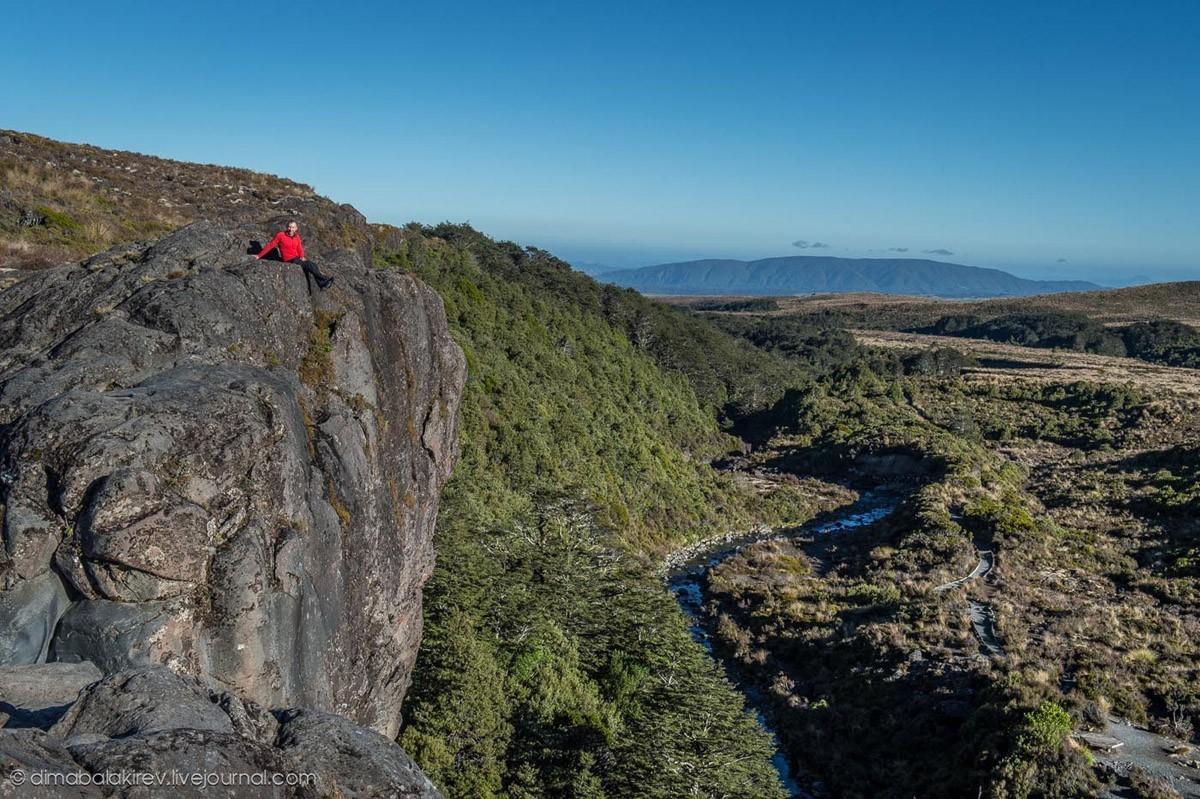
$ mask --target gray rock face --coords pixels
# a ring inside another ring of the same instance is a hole
[[[196,678],[182,677],[160,667],[142,667],[115,673],[85,689],[50,730],[51,734],[73,744],[88,740],[120,738],[181,728],[229,733],[234,731],[229,715],[210,699],[209,691]]]
[[[107,674],[141,664],[163,664],[268,707],[300,706],[337,713],[394,737],[421,633],[421,589],[433,565],[432,533],[440,490],[457,457],[457,412],[465,371],[462,353],[450,338],[441,301],[427,286],[406,275],[370,267],[356,250],[326,254],[321,267],[338,278],[332,289],[311,295],[299,267],[247,258],[246,243],[267,230],[228,230],[201,221],[146,247],[118,248],[76,265],[43,270],[0,294],[0,665],[91,661]]]
[[[32,786],[19,777],[14,782],[14,774],[28,775],[35,771],[48,774],[65,776],[81,770],[61,740],[52,737],[40,729],[0,729],[0,796],[4,799],[63,799],[81,797],[100,797],[104,795],[100,787],[75,785]]]
[[[317,794],[336,796],[387,797],[409,796],[405,791],[407,786],[414,786],[416,795],[423,796],[435,793],[433,786],[415,764],[398,745],[374,732],[351,724],[345,719],[332,714],[306,710],[291,710],[276,713],[281,724],[274,743],[279,750],[318,776]]]
[[[270,711],[225,692],[209,690],[197,679],[174,674],[163,667],[150,666],[118,672],[85,688],[63,718],[48,731],[28,729],[0,729],[0,796],[89,796],[114,795],[85,782],[74,789],[38,792],[28,782],[35,769],[65,775],[78,775],[141,774],[183,779],[167,786],[139,786],[114,794],[124,796],[217,797],[325,797],[373,799],[381,797],[441,798],[438,792],[395,742],[333,714],[293,709]],[[27,784],[15,789],[9,777],[15,769],[23,769]]]
[[[71,603],[63,584],[54,574],[43,572],[0,594],[0,663],[34,663],[44,661],[55,624]]]
[[[47,663],[17,666],[0,667],[0,727],[50,727],[73,704],[82,689],[99,680],[102,675],[98,668],[90,662],[75,663]]]

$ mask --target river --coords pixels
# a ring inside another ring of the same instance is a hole
[[[723,667],[728,678],[746,698],[746,703],[755,713],[761,727],[771,735],[775,750],[772,761],[782,784],[792,799],[811,799],[813,795],[802,786],[787,756],[780,748],[779,741],[765,714],[767,703],[759,690],[746,679],[737,665],[722,658],[714,651],[711,628],[714,620],[702,610],[705,600],[704,587],[708,571],[750,545],[763,541],[791,539],[800,536],[813,538],[817,544],[864,527],[882,519],[894,510],[898,501],[895,494],[882,491],[867,491],[857,501],[839,509],[822,514],[805,525],[780,531],[763,528],[739,536],[722,538],[705,547],[689,549],[685,557],[670,563],[666,576],[667,585],[689,619],[691,634]]]

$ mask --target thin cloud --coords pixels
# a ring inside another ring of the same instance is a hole
[[[801,249],[819,249],[830,248],[830,244],[818,241],[798,240],[792,242],[792,246]]]
[[[1068,259],[1064,258],[1058,258],[1056,263],[1064,264],[1069,263]]]
[[[922,250],[924,254],[929,254],[945,256],[949,256],[954,255],[954,252],[948,249],[942,248],[935,248],[931,249]]]

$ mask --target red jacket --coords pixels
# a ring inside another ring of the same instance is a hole
[[[281,256],[284,261],[291,261],[297,258],[303,259],[305,255],[300,234],[290,235],[285,231],[280,231],[262,250],[255,258],[260,259],[275,247],[279,248]]]

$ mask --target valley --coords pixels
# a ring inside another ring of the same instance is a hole
[[[716,650],[756,677],[755,689],[774,699],[772,717],[785,749],[802,768],[830,775],[832,796],[899,796],[1022,795],[1035,784],[1039,795],[1194,796],[1200,789],[1200,772],[1191,767],[1198,657],[1197,528],[1189,513],[1198,491],[1192,461],[1199,436],[1196,372],[1127,358],[889,331],[850,331],[856,341],[908,371],[888,390],[858,376],[856,393],[806,399],[795,418],[777,418],[765,445],[751,460],[768,474],[824,459],[845,447],[857,473],[877,448],[942,462],[914,479],[903,508],[829,561],[805,548],[803,538],[750,545],[709,572],[705,594]],[[1142,755],[1091,754],[1071,730],[1134,730],[1141,727]],[[1062,725],[1051,740],[1034,745],[1027,729],[1047,730],[1056,716]],[[786,353],[797,330],[783,324],[771,344]],[[1043,763],[1061,743],[1069,754],[1049,771]],[[993,759],[973,762],[949,754],[963,747]],[[918,358],[917,354],[953,348],[956,357]],[[744,320],[733,328],[770,336]],[[812,418],[838,419],[833,432]],[[1009,723],[1012,739],[995,737]]]
[[[465,224],[380,225],[298,183],[258,173],[170,161],[5,132],[0,138],[0,234],[5,328],[18,345],[38,329],[31,307],[77,314],[89,336],[133,324],[143,345],[103,380],[88,369],[114,359],[113,347],[76,350],[39,339],[5,352],[26,371],[0,375],[37,399],[5,421],[3,454],[36,486],[59,484],[55,464],[71,456],[108,481],[111,469],[79,447],[53,451],[16,435],[41,406],[85,389],[118,409],[134,391],[151,414],[163,410],[141,369],[197,354],[288,390],[293,461],[336,475],[302,484],[317,523],[279,522],[265,499],[236,517],[245,530],[211,541],[216,564],[242,564],[227,548],[260,540],[264,560],[318,541],[345,548],[368,577],[349,586],[374,623],[396,635],[394,664],[362,640],[336,644],[386,676],[354,685],[373,700],[357,712],[451,799],[781,797],[806,791],[817,797],[1168,797],[1196,795],[1195,724],[1200,718],[1200,391],[1191,326],[1200,316],[1195,284],[975,302],[870,296],[676,299],[667,304],[588,278],[544,250],[490,238]],[[230,585],[205,583],[207,550],[199,547],[194,583],[110,569],[89,549],[70,584],[159,602],[159,590],[200,626],[221,621],[211,608],[242,612]],[[245,243],[297,218],[316,256],[339,271],[339,286],[313,296],[286,266],[245,261]],[[190,486],[185,453],[142,465],[139,492]],[[361,445],[379,463],[356,472],[358,428],[392,437],[392,449]],[[372,401],[360,375],[377,360],[381,370],[396,408]],[[52,386],[36,380],[43,350],[76,358]],[[396,570],[361,555],[364,542],[395,542]],[[41,527],[68,566],[74,526]],[[419,481],[422,462],[458,447],[457,464]],[[1093,734],[1126,736],[1131,758],[1086,743]],[[277,647],[305,669],[314,645],[298,638]],[[252,664],[251,686],[269,699],[271,663]],[[262,298],[230,322],[201,324],[243,301]],[[402,366],[430,335],[442,354]],[[20,498],[5,486],[0,509],[17,520]],[[3,566],[15,571],[25,549],[5,543]],[[241,479],[215,452],[212,479]],[[231,437],[234,416],[215,414],[210,423]],[[88,294],[122,288],[113,308]],[[53,650],[20,652],[21,660],[55,660]],[[408,330],[427,313],[436,335]],[[206,680],[205,658],[185,659]]]

